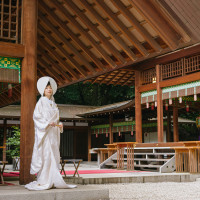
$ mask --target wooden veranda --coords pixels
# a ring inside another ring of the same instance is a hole
[[[156,92],[159,142],[163,142],[163,107],[162,90],[167,87],[198,81],[200,77],[200,68],[199,61],[200,47],[199,43],[200,37],[200,22],[198,16],[200,5],[199,0],[186,1],[182,0],[174,2],[170,0],[163,1],[159,0],[84,0],[2,0],[0,4],[1,8],[0,54],[1,58],[0,73],[0,82],[4,82],[0,91],[0,107],[5,106],[21,100],[21,156],[20,183],[24,184],[30,182],[32,178],[29,173],[29,169],[32,152],[34,133],[34,128],[32,116],[36,101],[36,82],[39,77],[48,75],[54,78],[58,84],[59,88],[81,81],[89,81],[93,83],[108,84],[135,85],[135,104],[136,138],[137,142],[142,142],[142,117],[141,112],[142,104],[152,102],[143,99],[142,93],[152,90]],[[11,58],[20,58],[20,66],[17,59],[12,67],[7,61]],[[8,97],[8,84],[12,83],[12,96]],[[196,95],[200,94],[198,84],[194,90]],[[197,56],[193,61],[185,62],[191,56]],[[186,65],[191,71],[185,71]],[[20,70],[21,73],[16,73],[15,69]],[[172,98],[179,98],[178,94]],[[168,64],[177,62],[180,64]]]

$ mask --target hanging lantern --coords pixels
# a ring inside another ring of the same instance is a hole
[[[149,108],[149,103],[147,101],[146,106],[146,108]]]
[[[157,100],[155,103],[155,107],[157,107]]]
[[[187,103],[186,107],[186,111],[189,112],[189,105]]]
[[[119,137],[120,135],[120,130],[119,132]]]
[[[194,101],[197,101],[197,94],[194,94]]]
[[[154,110],[154,103],[152,103],[151,106],[151,110]]]
[[[8,84],[8,97],[11,98],[12,96],[12,84]]]
[[[98,134],[96,134],[96,138],[98,138]]]
[[[172,99],[170,97],[169,101],[169,105],[172,105]]]
[[[179,103],[182,103],[182,97],[179,97]]]
[[[131,136],[133,136],[133,131],[131,131]]]
[[[106,133],[106,137],[108,137],[108,133]]]
[[[165,109],[167,112],[168,108],[168,103],[166,101],[165,105]]]

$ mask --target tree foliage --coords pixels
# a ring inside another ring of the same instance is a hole
[[[12,131],[13,135],[7,139],[7,145],[9,149],[7,151],[8,155],[12,158],[21,156],[20,155],[20,128],[15,126],[12,126],[13,131],[12,129]]]
[[[109,85],[101,84],[103,85],[98,84],[84,83],[86,84],[81,83],[77,83],[67,87],[59,89],[55,95],[55,100],[57,104],[66,104],[87,105],[98,106],[105,105],[117,102],[133,99],[134,97],[134,87],[122,86],[117,86]]]

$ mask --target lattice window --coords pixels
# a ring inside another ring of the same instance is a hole
[[[200,55],[196,55],[198,56],[195,56],[188,58],[185,59],[185,73],[187,74],[195,72],[200,71]]]
[[[141,75],[142,77],[141,76],[142,80],[142,85],[150,84],[151,83],[155,83],[156,81],[156,70],[157,69],[154,68],[150,69],[143,71]]]
[[[162,79],[163,80],[170,78],[179,77],[177,76],[182,76],[183,74],[183,60],[181,60],[171,63],[163,65],[162,65],[161,69]]]
[[[0,3],[0,41],[19,43],[21,43],[20,42],[21,34],[20,36],[21,28],[21,0],[1,0]]]

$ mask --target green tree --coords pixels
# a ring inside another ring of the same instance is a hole
[[[13,135],[7,139],[7,145],[9,148],[9,150],[7,150],[8,155],[12,158],[17,157],[21,156],[20,155],[20,128],[15,126],[12,126],[13,131],[12,129],[12,131]]]
[[[98,84],[85,83],[85,84],[81,83],[77,83],[67,87],[59,89],[55,95],[55,97],[56,103],[61,104],[69,104],[88,105],[99,106],[118,102],[133,99],[134,97],[134,87],[122,86],[107,85],[103,84],[102,85]]]

